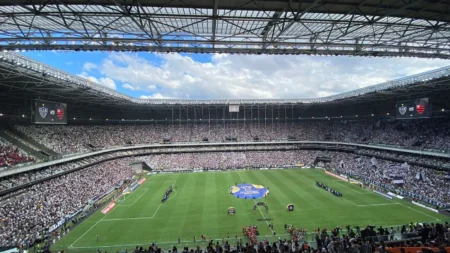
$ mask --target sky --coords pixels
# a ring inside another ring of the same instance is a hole
[[[450,65],[450,61],[434,59],[402,58],[376,58],[339,56],[335,57],[318,56],[254,55],[200,54],[113,53],[101,52],[74,52],[37,51],[22,53],[30,57],[62,70],[88,79],[99,84],[137,98],[143,98],[162,99],[166,98],[177,99],[287,99],[323,97],[359,88]]]

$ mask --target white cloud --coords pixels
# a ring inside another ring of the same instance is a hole
[[[140,87],[135,87],[128,83],[126,83],[122,85],[122,88],[134,91],[139,90],[140,90]]]
[[[448,61],[440,60],[397,58],[331,57],[309,56],[235,55],[213,55],[211,62],[197,62],[190,57],[177,54],[158,54],[158,65],[134,54],[128,53],[114,53],[103,59],[102,63],[96,66],[102,75],[114,81],[123,83],[122,88],[135,91],[139,90],[153,95],[144,95],[145,98],[217,99],[236,98],[306,98],[326,96],[379,83],[401,77],[448,65]]]
[[[84,71],[90,71],[97,68],[97,65],[93,63],[89,62],[85,62],[87,63],[84,63],[83,68]]]
[[[154,94],[147,96],[149,95],[141,95],[140,98],[143,99],[168,99],[171,97],[166,97],[159,93],[154,93]]]
[[[106,87],[112,89],[116,90],[116,85],[113,79],[106,77],[98,78],[91,76],[89,76],[86,72],[82,72],[79,76],[87,79],[90,81]]]

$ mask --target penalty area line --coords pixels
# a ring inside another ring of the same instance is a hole
[[[76,243],[89,232],[99,223],[103,220],[104,217],[106,217],[106,215],[101,219],[99,220],[93,225],[84,233],[68,247],[71,248],[75,248],[72,246]]]
[[[346,182],[339,180],[340,181],[335,181],[339,183],[339,185],[346,187],[346,188],[355,192],[358,194],[366,194],[362,192],[357,190],[353,189],[346,185],[348,182]]]
[[[128,218],[124,218],[106,219],[101,219],[100,221],[106,222],[111,221],[119,221],[134,220],[138,220],[153,219],[156,215],[163,204],[164,203],[160,203],[158,206],[158,207],[152,216],[148,217],[142,217]],[[174,195],[170,198],[167,201],[174,198],[176,195],[177,191],[173,190],[175,191],[175,195]],[[175,185],[176,181],[176,179],[172,185],[172,188]]]
[[[310,177],[302,176],[305,178],[309,180],[313,183],[313,188],[316,189],[321,192],[327,195],[330,195],[328,194],[324,191],[322,190],[324,189],[319,189],[317,185],[316,186],[317,182],[318,181],[315,181],[309,178]],[[356,206],[357,206],[359,205],[350,200],[342,196],[341,198],[351,203]]]
[[[148,190],[148,188],[144,188],[145,191],[131,204],[125,204],[127,205],[121,204],[117,205],[119,206],[132,206],[145,194]]]
[[[154,217],[156,215],[160,208],[163,203],[161,203],[158,207],[154,214],[150,217],[135,218],[117,219],[105,219],[111,212],[111,211],[105,215],[93,225],[84,233],[69,246],[69,248],[79,248],[72,246],[75,244],[89,232],[96,226],[101,222],[108,221],[117,221],[121,220],[138,219],[144,219],[142,218],[150,219]],[[177,180],[176,179],[172,185],[172,187],[174,186]],[[147,191],[138,198],[138,199],[144,195]],[[144,188],[147,189],[148,191],[148,188]]]

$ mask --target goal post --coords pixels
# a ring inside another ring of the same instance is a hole
[[[350,178],[349,179],[349,183],[354,185],[358,185],[362,188],[364,187],[364,183],[360,181]]]

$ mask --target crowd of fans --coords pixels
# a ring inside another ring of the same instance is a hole
[[[225,142],[230,136],[240,142],[245,141],[273,141],[290,139],[290,140],[313,141],[321,140],[360,143],[371,143],[400,146],[409,148],[420,149],[450,150],[449,119],[432,119],[408,121],[398,121],[387,119],[375,119],[371,120],[337,120],[305,121],[293,123],[289,123],[267,120],[258,123],[242,122],[172,124],[156,124],[134,125],[123,124],[107,125],[35,126],[15,126],[18,130],[55,151],[64,155],[115,146],[131,144],[154,143],[167,139],[173,142],[202,142],[206,138],[210,142]]]
[[[444,119],[408,121],[374,120],[344,121],[307,121],[299,123],[248,123],[152,125],[58,126],[15,126],[18,130],[57,152],[65,155],[122,145],[159,142],[164,139],[169,139],[174,142],[203,142],[205,137],[210,142],[225,142],[227,137],[234,137],[239,141],[313,140],[337,141],[357,143],[373,143],[423,149],[450,150],[449,120]],[[450,176],[445,173],[427,168],[419,164],[450,168],[449,160],[365,149],[360,149],[355,153],[331,152],[308,150],[288,150],[294,146],[280,145],[280,149],[289,149],[285,151],[258,151],[230,152],[224,147],[210,147],[221,152],[154,154],[138,157],[155,171],[219,170],[246,168],[264,168],[312,165],[318,156],[331,157],[331,163],[322,165],[335,171],[361,180],[376,187],[381,187],[399,194],[413,197],[437,206],[450,206]],[[105,162],[39,183],[34,186],[0,197],[0,245],[29,244],[44,229],[54,224],[63,217],[80,209],[92,198],[107,191],[125,179],[132,176],[132,170],[128,165],[138,158],[122,158]],[[170,151],[170,148],[160,148],[118,152],[95,156],[72,162],[0,179],[0,191],[81,167],[91,163],[123,155],[137,155],[151,152]],[[0,138],[0,167],[32,160],[25,153]],[[331,236],[326,240],[321,240],[319,251],[335,253],[343,251],[328,247],[362,247],[358,240],[353,243],[344,237],[337,239]],[[275,245],[279,252],[287,252],[285,248],[295,250],[298,245],[285,241]],[[410,161],[417,164],[387,161],[373,156]],[[266,249],[267,243],[263,245],[251,245],[255,250]],[[190,151],[189,148],[173,148],[173,151]],[[393,178],[402,178],[402,183],[394,182]]]
[[[35,185],[23,191],[18,195],[9,198],[0,202],[0,245],[28,245],[41,235],[42,231],[49,228],[67,215],[71,214],[86,206],[89,200],[105,193],[125,180],[131,178],[133,174],[129,165],[132,160],[128,158],[106,162],[56,178]]]
[[[102,160],[102,159],[111,158],[114,156],[111,154],[107,154],[105,155],[101,155],[90,157],[73,162],[58,165],[50,166],[40,170],[31,171],[14,175],[9,177],[5,177],[0,179],[0,191],[25,184],[33,181],[46,178],[61,173],[84,166],[88,164]]]
[[[229,147],[175,147],[169,148],[155,148],[139,149],[127,151],[119,151],[103,154],[88,157],[71,162],[51,166],[41,169],[13,175],[8,177],[0,178],[0,191],[19,186],[27,183],[57,175],[68,171],[77,169],[88,164],[122,156],[136,156],[149,153],[168,152],[177,152],[200,151],[204,150],[213,151],[228,151],[233,149]],[[272,146],[267,146],[257,147],[261,150],[270,149],[284,149],[282,150],[296,149],[296,146],[292,145],[276,145]],[[256,147],[242,147],[241,150],[249,149],[253,149]],[[144,159],[140,157],[134,159],[141,161]],[[174,169],[168,167],[166,169]],[[173,167],[178,169],[178,166]]]
[[[0,137],[0,171],[2,167],[6,167],[16,165],[22,163],[34,161],[35,160],[31,156],[27,155],[27,153],[8,142],[4,139]]]
[[[313,162],[317,151],[298,151],[273,151],[267,152],[263,151],[259,152],[222,152],[200,153],[189,153],[167,154],[144,156],[140,158],[148,164],[152,169],[157,170],[169,171],[178,170],[205,169],[209,169],[213,170],[218,169],[260,168],[263,167],[269,168],[295,165],[300,164],[304,164],[305,161],[309,162]]]
[[[337,172],[359,178],[364,181],[378,186],[384,185],[392,188],[426,197],[431,200],[444,205],[450,205],[450,194],[445,175],[433,170],[401,163],[396,163],[351,153],[331,152],[304,150],[289,151],[259,151],[163,154],[148,155],[139,158],[156,170],[217,169],[227,169],[261,167],[283,167],[289,165],[309,165],[313,164],[317,156],[326,156],[332,158],[331,164],[324,164],[325,167],[335,168]],[[132,177],[132,171],[128,165],[137,158],[123,158],[102,163],[34,185],[16,195],[0,201],[0,217],[2,217],[0,229],[0,244],[7,245],[20,243],[25,244],[30,243],[39,232],[55,223],[66,215],[72,213],[81,208],[92,198],[107,191],[125,179]],[[46,173],[57,173],[58,171],[71,169],[88,161],[84,161],[77,165],[68,164],[47,168]],[[391,181],[391,173],[402,176],[405,182],[399,186]],[[37,171],[24,177],[29,179],[35,177],[40,177],[42,172]],[[113,155],[109,154],[98,158],[88,159],[103,159]],[[417,179],[417,172],[422,176]]]
[[[233,238],[228,238],[221,241],[215,241],[210,239],[205,247],[197,246],[193,248],[185,247],[178,249],[178,245],[174,245],[168,252],[179,253],[201,253],[205,252],[214,253],[372,253],[377,252],[381,253],[392,252],[409,252],[409,250],[419,250],[424,253],[435,252],[431,248],[440,252],[446,252],[446,247],[450,246],[450,225],[447,223],[443,224],[437,223],[412,223],[397,227],[368,226],[360,228],[347,226],[343,229],[342,227],[330,228],[317,228],[314,232],[308,233],[305,229],[297,228],[290,224],[285,226],[286,231],[292,237],[283,239],[277,236],[269,238],[252,236],[246,242],[239,237]],[[158,253],[165,252],[155,243],[147,247],[136,247],[133,253]],[[257,226],[251,226],[247,229],[257,233]],[[249,237],[248,233],[244,236]],[[247,232],[246,226],[244,231]]]
[[[450,206],[450,189],[448,186],[450,183],[450,179],[448,174],[444,172],[413,165],[406,163],[397,163],[372,157],[345,154],[343,153],[335,153],[330,167],[334,169],[339,173],[363,180],[367,184],[372,184],[376,186],[381,187],[397,192],[402,195],[405,195],[416,198],[436,206]],[[392,178],[401,178],[404,183],[394,183]]]
[[[393,159],[409,161],[410,162],[416,163],[423,166],[433,166],[436,168],[443,168],[450,169],[450,161],[449,159],[427,156],[420,156],[409,154],[394,152],[383,151],[379,150],[365,149],[358,149],[357,154],[373,157],[374,156]]]

